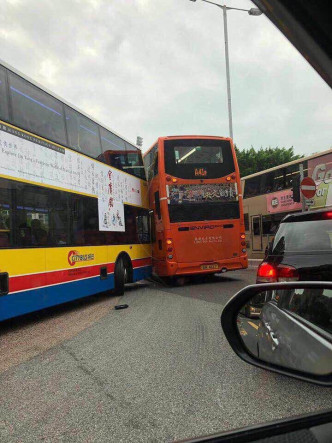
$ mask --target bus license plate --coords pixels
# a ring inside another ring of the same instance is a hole
[[[207,265],[201,265],[201,269],[204,270],[215,269],[219,269],[219,265],[217,264],[211,264]]]

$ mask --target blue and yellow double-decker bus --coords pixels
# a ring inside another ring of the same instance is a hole
[[[123,294],[125,284],[146,278],[151,271],[150,228],[147,189],[141,151],[130,142],[5,64],[1,62],[0,67],[0,321],[44,308],[112,289],[118,294]]]

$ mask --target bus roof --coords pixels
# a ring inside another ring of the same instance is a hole
[[[323,156],[327,154],[331,154],[332,152],[332,148],[322,152],[313,154],[309,156],[305,157],[286,163],[261,171],[258,172],[244,177],[241,177],[241,180],[245,180],[251,178],[270,172],[295,164],[296,164],[318,157]]]
[[[210,135],[174,135],[170,136],[162,136],[158,137],[156,141],[150,146],[148,150],[143,153],[143,157],[146,156],[159,140],[163,140],[176,138],[179,139],[183,138],[202,139],[202,138],[211,139],[231,140],[231,138],[230,137],[226,137]]]
[[[138,150],[140,150],[135,144],[112,129],[99,121],[87,113],[78,108],[59,96],[43,86],[36,81],[32,79],[7,63],[0,59],[0,65],[11,71],[24,79],[45,92],[53,97],[81,114],[112,133],[125,141],[136,148]]]
[[[158,137],[161,138],[165,139],[170,138],[206,138],[211,138],[226,139],[230,139],[230,137],[226,137],[210,135],[171,135],[173,136],[170,136]]]

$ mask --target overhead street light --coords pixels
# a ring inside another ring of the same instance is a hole
[[[256,8],[250,8],[252,9],[248,10],[248,14],[253,16],[257,16],[262,15],[262,11],[260,9]]]
[[[136,145],[140,148],[142,148],[143,142],[143,138],[141,136],[137,136],[137,138]]]
[[[258,16],[263,13],[257,8],[245,9],[230,7],[212,2],[208,0],[200,0],[202,1],[216,6],[222,9],[223,11],[224,34],[225,48],[226,73],[227,85],[228,110],[229,122],[229,135],[233,140],[233,128],[232,117],[231,94],[230,79],[229,60],[228,41],[227,18],[227,10],[234,10],[248,12],[249,15],[254,16]],[[198,0],[189,0],[195,2]]]

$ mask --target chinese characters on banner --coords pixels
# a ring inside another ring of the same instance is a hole
[[[90,195],[98,198],[99,223],[99,229],[109,231],[124,231],[124,203],[142,205],[141,184],[139,179],[72,151],[40,139],[13,128],[8,125],[0,123],[0,175],[25,180],[32,183],[48,185],[63,189]]]
[[[100,200],[98,201],[99,223],[99,230],[104,231],[120,231],[125,232],[124,211],[124,205],[119,202],[115,202],[111,197],[108,201]]]
[[[300,210],[302,209],[302,204],[297,202],[293,201],[292,190],[283,190],[285,191],[280,191],[266,195],[267,205],[267,209],[269,213],[275,213],[291,211]]]

